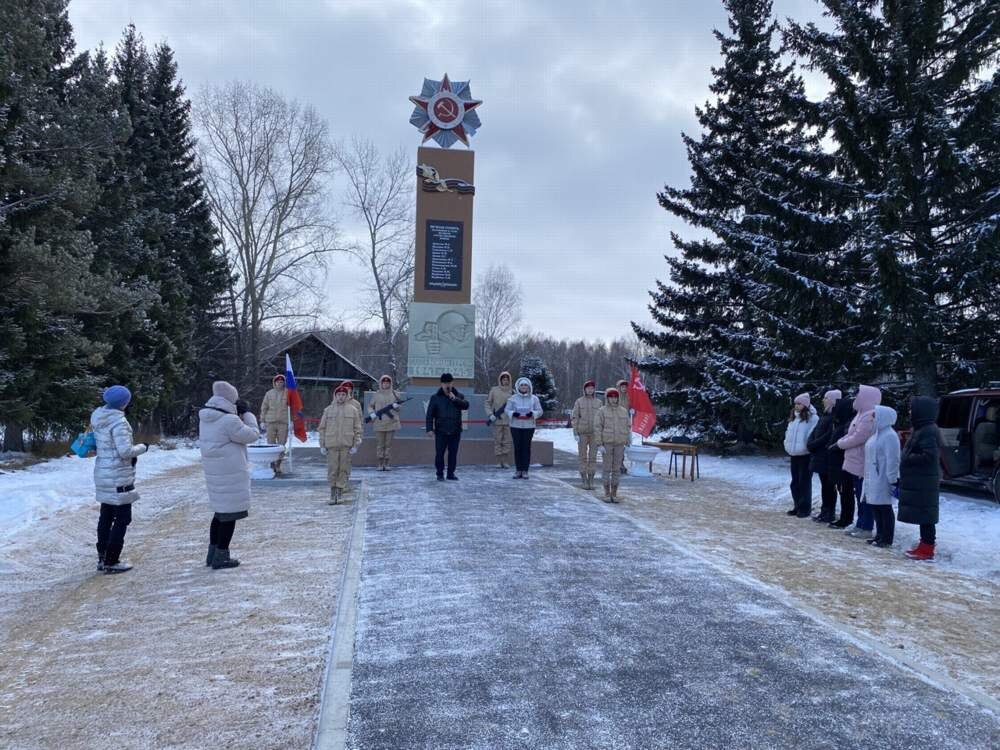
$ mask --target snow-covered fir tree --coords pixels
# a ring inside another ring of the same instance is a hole
[[[943,388],[978,384],[1000,371],[1000,168],[1000,4],[993,0],[896,0],[892,2],[823,0],[835,30],[823,31],[813,25],[792,25],[790,37],[795,49],[830,80],[831,92],[817,108],[817,116],[830,123],[836,147],[837,170],[854,203],[852,244],[860,261],[852,287],[866,314],[856,342],[868,358],[867,369],[895,380],[902,391],[933,395]]]
[[[520,377],[526,377],[532,382],[533,394],[537,396],[544,412],[548,413],[558,409],[558,396],[554,377],[540,357],[531,355],[522,357],[520,368]]]
[[[820,390],[845,375],[856,356],[843,334],[853,321],[853,303],[841,287],[846,269],[844,263],[831,262],[843,245],[849,228],[836,209],[841,196],[830,176],[832,160],[820,147],[821,129],[807,119],[802,83],[791,65],[782,62],[770,0],[726,0],[730,34],[716,32],[723,58],[710,89],[717,98],[696,111],[703,131],[698,139],[683,135],[692,171],[689,188],[666,187],[659,197],[661,206],[698,230],[692,239],[672,235],[680,257],[668,257],[670,282],[658,282],[650,308],[658,329],[632,324],[640,340],[668,356],[644,359],[641,369],[660,376],[669,386],[653,395],[666,409],[665,420],[714,440],[768,436],[779,430],[792,396],[803,390]]]
[[[0,28],[4,39],[0,47],[0,419],[5,427],[4,450],[21,450],[23,430],[41,434],[50,428],[80,427],[94,401],[98,383],[93,369],[102,362],[104,348],[84,334],[83,321],[101,314],[108,297],[102,278],[91,272],[94,243],[80,224],[93,205],[96,192],[93,176],[113,146],[118,128],[114,112],[98,101],[105,81],[86,55],[76,56],[65,0],[29,0],[17,3],[0,3]]]

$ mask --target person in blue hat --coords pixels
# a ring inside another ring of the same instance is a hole
[[[135,488],[135,465],[138,456],[146,452],[148,448],[145,444],[134,444],[132,429],[125,417],[124,411],[132,399],[129,389],[121,385],[113,385],[103,392],[104,405],[97,408],[90,417],[97,448],[94,475],[96,498],[100,505],[100,514],[97,531],[98,570],[111,575],[131,570],[132,566],[121,558],[126,530],[132,519],[131,505],[140,498]]]

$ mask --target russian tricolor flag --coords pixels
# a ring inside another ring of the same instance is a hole
[[[287,402],[291,413],[294,435],[302,442],[306,442],[307,438],[303,412],[303,403],[301,397],[298,391],[290,357],[286,352],[286,368],[285,375],[287,394]]]

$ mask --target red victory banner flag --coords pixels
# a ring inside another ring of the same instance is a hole
[[[644,437],[648,437],[655,428],[656,418],[656,413],[650,398],[642,381],[637,367],[633,363],[631,370],[629,384],[627,389],[630,408],[634,411],[631,427],[632,431],[640,434]]]

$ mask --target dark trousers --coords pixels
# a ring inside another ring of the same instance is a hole
[[[210,544],[222,550],[228,550],[235,530],[236,521],[220,521],[217,517],[213,517],[210,527]]]
[[[892,505],[872,505],[868,506],[871,510],[876,527],[876,538],[885,543],[892,544],[894,540],[895,518]]]
[[[919,524],[920,535],[920,539],[923,543],[934,545],[936,542],[936,524]]]
[[[809,468],[810,455],[791,456],[791,492],[795,509],[799,516],[810,515],[812,502],[812,474]]]
[[[98,554],[102,556],[106,564],[113,565],[119,562],[127,528],[132,519],[132,511],[131,504],[115,505],[101,502],[100,515],[97,530],[97,541],[96,545]]]
[[[515,465],[517,471],[528,471],[530,466],[531,444],[534,432],[534,428],[511,428],[511,434],[514,451]]]
[[[831,476],[825,473],[820,473],[822,500],[820,515],[823,518],[832,521],[834,518],[837,500],[837,484],[835,479]]]
[[[461,436],[461,432],[451,435],[435,432],[435,467],[437,476],[443,476],[445,465],[444,456],[447,449],[447,472],[448,476],[454,476],[457,462],[457,457]]]
[[[854,477],[846,472],[842,472],[841,477],[837,485],[840,497],[840,503],[841,507],[840,516],[838,520],[844,527],[849,526],[854,520],[855,508]]]
[[[871,506],[865,501],[860,500],[862,495],[863,483],[863,479],[859,477],[854,477],[854,489],[855,497],[858,498],[857,518],[856,527],[858,529],[870,531],[874,528],[874,517]]]

